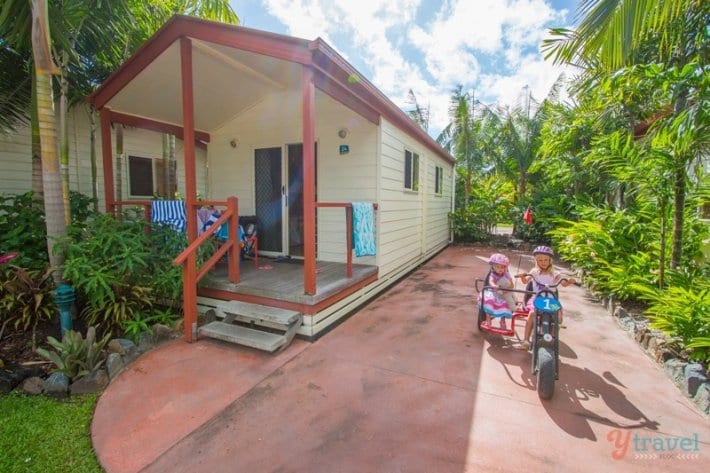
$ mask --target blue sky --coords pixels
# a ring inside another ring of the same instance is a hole
[[[518,101],[527,85],[536,99],[544,98],[562,70],[543,59],[538,47],[550,27],[571,26],[579,0],[230,0],[243,26],[309,39],[322,38],[400,107],[407,109],[407,93],[412,88],[421,106],[430,106],[431,113],[429,133],[435,137],[449,121],[447,113],[448,101],[454,87],[460,84],[467,90],[474,91],[476,98],[487,104],[509,105]]]

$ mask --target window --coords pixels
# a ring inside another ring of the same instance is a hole
[[[435,194],[438,195],[442,195],[443,193],[443,167],[437,166],[435,168]]]
[[[153,196],[154,192],[153,165],[153,160],[149,158],[145,158],[136,156],[129,156],[128,162],[129,170],[129,184],[131,196]]]
[[[418,186],[419,172],[419,155],[408,150],[405,150],[404,173],[404,188],[407,190],[418,191],[419,185]]]

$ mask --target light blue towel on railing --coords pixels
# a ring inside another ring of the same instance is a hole
[[[353,245],[356,257],[365,256],[371,256],[376,254],[376,247],[374,225],[374,215],[373,204],[368,202],[352,202],[353,216]]]
[[[184,232],[186,228],[186,213],[184,201],[178,200],[152,200],[151,217],[151,221],[157,223],[166,224],[179,231]]]

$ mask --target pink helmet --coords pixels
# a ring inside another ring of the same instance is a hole
[[[509,258],[504,255],[499,253],[495,253],[490,256],[488,261],[489,265],[498,264],[502,265],[507,267],[509,264]]]
[[[536,247],[533,251],[533,255],[542,254],[543,254],[547,255],[551,257],[555,256],[553,251],[550,247],[542,245]]]

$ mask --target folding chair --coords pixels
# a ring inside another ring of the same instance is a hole
[[[186,209],[184,201],[178,200],[153,200],[151,208],[151,221],[155,223],[164,224],[182,232],[186,232]]]

